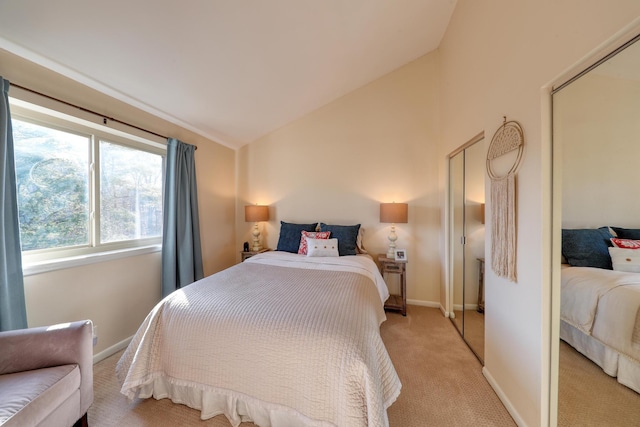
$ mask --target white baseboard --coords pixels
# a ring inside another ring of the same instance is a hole
[[[421,306],[436,308],[437,308],[441,307],[439,302],[435,302],[419,300],[408,299],[406,304]]]
[[[414,305],[435,308],[439,308],[442,313],[444,317],[449,317],[449,314],[439,302],[437,302],[418,300],[408,299],[407,302],[408,305]]]
[[[519,427],[526,427],[526,425],[505,394],[498,385],[488,370],[485,365],[482,370],[483,374],[500,399],[511,416]]]
[[[454,304],[453,309],[457,311],[461,311],[464,309],[463,308],[467,310],[474,310],[474,311],[478,309],[478,305],[477,303],[475,304],[467,303],[463,306],[462,304]]]
[[[444,317],[448,318],[450,317],[450,313],[441,305],[439,305],[440,310],[442,313]]]
[[[93,356],[93,363],[95,364],[101,361],[123,349],[127,347],[132,340],[133,336],[131,336],[98,353]]]

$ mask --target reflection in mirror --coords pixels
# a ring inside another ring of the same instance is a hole
[[[449,180],[450,186],[450,208],[452,229],[451,236],[451,247],[452,251],[451,262],[451,273],[452,295],[453,306],[450,317],[460,334],[464,336],[463,321],[464,312],[463,307],[464,290],[463,286],[464,268],[464,247],[461,243],[464,237],[464,151],[461,151],[450,159],[450,176]]]
[[[485,159],[482,138],[479,136],[450,157],[450,169],[449,184],[451,233],[450,238],[451,255],[450,259],[451,287],[451,298],[452,306],[449,311],[452,321],[465,341],[482,363],[484,359],[484,294],[482,269],[484,256],[484,191]]]
[[[553,136],[554,156],[558,160],[553,176],[561,178],[562,219],[562,260],[553,260],[561,276],[560,353],[558,392],[558,426],[587,425],[638,425],[640,419],[640,252],[636,250],[612,248],[613,231],[618,237],[633,240],[640,240],[640,204],[637,169],[640,156],[640,43],[634,43],[553,93]]]

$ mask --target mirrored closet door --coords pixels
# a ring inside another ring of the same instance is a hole
[[[451,319],[465,341],[482,363],[484,358],[484,200],[485,153],[482,133],[449,156],[449,188],[450,257],[450,304],[449,311]]]
[[[553,91],[554,198],[560,208],[555,211],[554,223],[561,224],[562,256],[554,256],[553,267],[561,281],[553,283],[560,298],[560,326],[558,396],[558,423],[560,427],[578,425],[640,425],[640,342],[633,333],[640,321],[640,305],[632,302],[640,300],[633,292],[616,296],[627,289],[640,289],[640,273],[621,262],[611,266],[597,264],[593,254],[602,253],[606,261],[613,262],[616,254],[627,252],[620,260],[634,259],[635,251],[625,249],[608,252],[613,244],[610,240],[609,230],[616,230],[617,237],[635,241],[640,234],[625,236],[631,230],[640,230],[640,209],[637,168],[640,156],[640,35],[606,58]],[[579,302],[584,300],[584,291],[599,295],[595,308]],[[604,233],[602,240],[584,237],[600,231]],[[613,278],[626,285],[613,287],[607,284]],[[579,287],[573,285],[578,274],[583,276]],[[587,320],[575,328],[577,316]],[[577,250],[585,260],[578,263]]]

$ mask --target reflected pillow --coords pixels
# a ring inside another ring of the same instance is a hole
[[[640,273],[640,251],[632,249],[627,249],[615,247],[610,247],[609,250],[612,262],[613,270],[619,271]]]
[[[338,241],[338,250],[340,256],[351,255],[357,255],[357,242],[360,224],[352,225],[331,225],[323,223],[320,223],[320,231],[331,231],[331,238],[336,238]]]
[[[614,247],[628,249],[640,249],[640,240],[625,239],[619,238],[611,238],[610,240]]]
[[[627,239],[640,240],[640,229],[631,229],[616,227],[611,227],[611,229],[615,232],[616,236],[613,236],[618,238]]]
[[[602,268],[603,269],[612,269],[611,257],[608,250],[612,236],[607,227],[603,227],[596,229],[562,229],[562,254],[571,266]]]
[[[317,223],[305,224],[288,223],[281,220],[281,224],[279,238],[276,251],[283,251],[292,253],[296,253],[298,252],[301,240],[301,232],[306,231],[311,232],[316,230]]]
[[[307,256],[312,257],[339,257],[338,246],[338,239],[334,238],[328,239],[322,239],[306,238],[308,243],[307,248]]]
[[[308,246],[307,242],[308,238],[317,239],[328,239],[330,236],[330,232],[309,232],[303,230],[301,233],[301,238],[300,245],[298,250],[298,254],[302,254],[306,255]]]

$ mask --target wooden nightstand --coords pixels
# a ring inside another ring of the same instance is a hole
[[[257,254],[265,252],[270,250],[269,248],[265,248],[258,251],[246,251],[248,252],[243,251],[239,252],[241,253],[241,262],[242,262],[248,258],[249,258]]]
[[[399,275],[400,284],[399,289],[399,294],[392,294],[385,303],[384,307],[386,310],[399,311],[404,316],[406,316],[406,261],[396,261],[395,259],[387,258],[386,254],[377,256],[380,266],[380,270],[383,277],[386,280],[385,274],[395,274]]]

